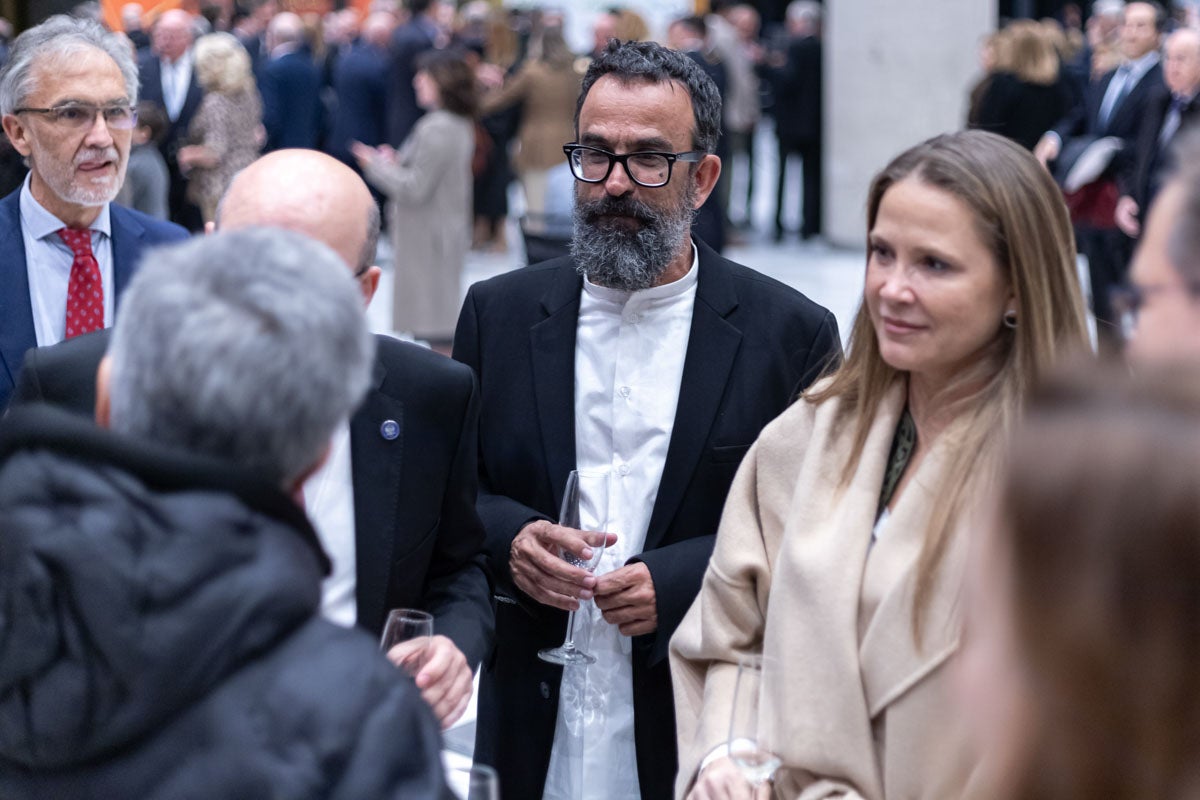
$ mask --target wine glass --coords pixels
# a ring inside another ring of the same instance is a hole
[[[389,612],[381,638],[380,649],[385,655],[397,644],[412,641],[420,642],[414,653],[405,659],[404,666],[412,674],[416,674],[423,665],[426,650],[433,633],[433,616],[425,611],[410,609],[394,609]]]
[[[583,529],[585,520],[601,531],[582,531],[582,537],[592,551],[591,558],[584,559],[571,552],[560,548],[559,555],[563,560],[590,573],[598,566],[606,547],[608,534],[603,531],[607,518],[608,472],[602,470],[586,471],[572,470],[568,476],[559,518],[559,525],[578,530]],[[538,657],[545,661],[562,665],[595,663],[595,657],[579,649],[574,642],[574,632],[576,611],[572,610],[568,616],[566,636],[564,643],[560,647],[538,651]]]
[[[498,773],[491,767],[481,764],[474,764],[468,767],[454,767],[449,770],[448,781],[453,792],[462,800],[500,800]]]
[[[760,655],[744,655],[739,657],[738,672],[735,686],[728,744],[728,754],[750,784],[756,788],[773,778],[782,761],[773,751],[768,722],[761,713],[764,702],[768,707],[772,701],[769,691],[764,691],[772,678],[774,660]]]

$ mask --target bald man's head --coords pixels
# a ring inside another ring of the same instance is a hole
[[[380,225],[378,207],[362,179],[348,167],[330,156],[312,150],[292,149],[273,152],[257,160],[237,174],[226,191],[218,210],[217,225],[224,230],[256,226],[282,227],[302,233],[331,247],[358,277],[372,269]]]

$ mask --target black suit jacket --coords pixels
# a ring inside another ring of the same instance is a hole
[[[389,93],[387,100],[387,141],[395,147],[400,147],[424,112],[417,104],[413,82],[416,72],[416,62],[420,54],[435,47],[432,31],[433,22],[422,16],[397,28],[393,34],[387,81]]]
[[[1107,89],[1116,74],[1116,69],[1090,83],[1084,93],[1083,102],[1074,106],[1054,128],[1064,146],[1070,138],[1089,137],[1112,136],[1124,139],[1126,146],[1114,159],[1112,165],[1106,174],[1114,178],[1128,168],[1131,147],[1137,136],[1149,99],[1163,83],[1161,63],[1155,63],[1125,95],[1112,111],[1106,125],[1101,123],[1100,112]]]
[[[1181,133],[1185,133],[1200,121],[1200,98],[1194,98],[1182,108],[1180,125],[1171,139],[1164,144],[1159,139],[1170,107],[1172,95],[1164,83],[1149,95],[1132,151],[1119,180],[1121,193],[1132,197],[1137,202],[1141,218],[1145,220],[1150,205],[1162,184],[1164,176],[1171,166],[1170,149]]]
[[[435,615],[435,632],[450,637],[475,667],[490,649],[494,626],[489,583],[482,554],[483,530],[475,510],[478,397],[474,377],[468,369],[426,349],[386,337],[377,337],[377,352],[370,390],[350,423],[355,516],[358,626],[378,635],[389,608],[422,607]],[[91,417],[95,401],[95,372],[109,342],[106,330],[29,352],[13,399],[14,403],[47,402]],[[399,424],[399,437],[387,440],[382,434],[383,422],[390,420]]]
[[[316,148],[322,123],[322,108],[320,100],[321,76],[320,70],[306,50],[298,50],[266,61],[261,70],[262,80],[263,123],[267,133],[265,151],[289,148]]]
[[[793,37],[788,44],[785,64],[779,68],[764,67],[765,77],[769,80],[775,95],[774,113],[780,145],[789,150],[820,142],[822,137],[823,86],[822,75],[822,41],[816,36]]]
[[[514,587],[507,562],[512,539],[529,520],[556,517],[567,474],[575,465],[574,357],[582,281],[568,257],[512,272],[471,287],[456,330],[454,356],[476,369],[483,401],[480,428],[480,511],[487,533],[487,548],[498,587],[496,656],[482,674],[475,759],[499,769],[504,797],[541,798],[550,755],[562,668],[539,661],[536,651],[562,643],[567,613],[540,605]],[[712,550],[723,502],[740,460],[759,433],[841,351],[833,314],[786,286],[723,258],[700,242],[697,291],[674,428],[643,551],[636,559],[649,567],[657,595],[658,631],[634,639],[633,684],[639,779],[644,798],[670,798],[676,766],[674,716],[667,650],[671,635],[696,596]]]
[[[184,103],[177,119],[169,122],[168,131],[158,145],[169,169],[169,207],[172,220],[194,230],[198,230],[204,225],[198,210],[186,198],[187,180],[179,168],[177,154],[180,147],[186,144],[189,128],[203,98],[203,91],[198,86],[194,66]],[[154,102],[165,108],[160,59],[154,53],[148,52],[139,61],[139,75],[141,87],[140,100]]]

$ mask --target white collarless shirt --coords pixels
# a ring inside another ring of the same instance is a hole
[[[635,292],[608,289],[584,281],[577,326],[574,402],[577,470],[609,471],[606,519],[590,519],[594,502],[582,502],[584,528],[617,533],[618,543],[607,549],[594,573],[600,575],[619,568],[643,549],[672,434],[692,320],[699,269],[695,246],[689,273],[675,282]],[[576,617],[575,641],[598,660],[594,665],[565,667],[544,800],[603,800],[640,797],[634,737],[631,640],[605,621],[593,602],[583,604]]]
[[[65,333],[65,317],[68,287],[74,254],[56,233],[66,225],[38,202],[31,193],[31,175],[26,175],[19,198],[19,211],[36,342],[39,347],[55,344],[63,340]],[[115,298],[111,236],[110,206],[106,203],[90,226],[92,251],[100,269],[103,291],[104,327],[111,327],[114,318]]]
[[[165,59],[160,59],[160,72],[164,105],[167,111],[169,119],[173,122],[178,119],[186,102],[188,91],[191,81],[193,66],[193,54],[191,48],[173,63]]]
[[[356,591],[356,539],[349,421],[343,421],[332,435],[329,456],[323,466],[303,483],[305,509],[332,564],[331,572],[322,582],[321,614],[329,620],[344,627],[353,627],[357,620]]]

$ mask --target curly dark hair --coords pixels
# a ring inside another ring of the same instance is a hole
[[[721,132],[722,102],[718,89],[710,77],[688,56],[652,42],[620,42],[615,39],[609,41],[605,50],[592,61],[584,77],[575,112],[575,131],[578,138],[579,117],[583,104],[593,84],[601,77],[610,75],[625,84],[637,82],[655,83],[676,82],[685,87],[691,100],[694,115],[693,136],[693,147],[708,153],[714,153]]]

